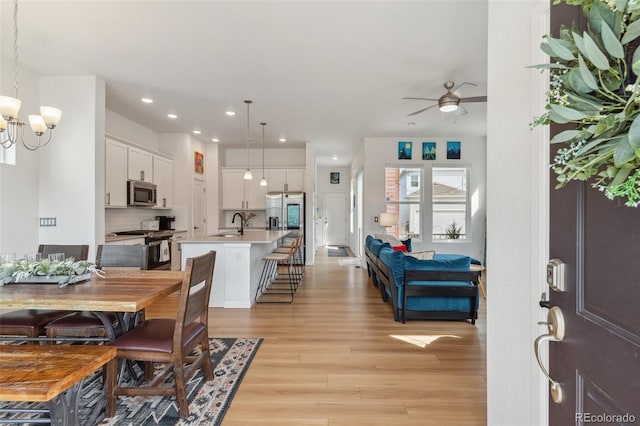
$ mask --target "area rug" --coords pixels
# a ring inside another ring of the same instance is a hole
[[[99,426],[186,425],[220,425],[240,384],[260,346],[263,339],[255,338],[210,338],[210,348],[214,373],[214,381],[206,382],[201,369],[187,384],[187,395],[189,403],[190,416],[180,420],[174,397],[119,397],[115,416],[102,421]],[[93,406],[102,395],[102,381],[100,375],[96,374],[94,380],[83,388],[83,392],[81,406]],[[12,422],[0,414],[0,423]],[[0,403],[0,409],[7,407],[9,403]],[[28,403],[29,408],[36,408],[36,403]],[[11,403],[11,407],[16,408],[16,403]],[[21,408],[27,408],[22,402]]]
[[[329,257],[349,257],[349,254],[344,246],[327,246],[327,252]]]

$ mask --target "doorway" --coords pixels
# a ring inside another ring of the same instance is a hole
[[[346,203],[346,194],[343,192],[325,192],[323,195],[323,241],[324,245],[347,245],[347,226]]]

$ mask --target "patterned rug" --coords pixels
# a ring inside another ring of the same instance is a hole
[[[261,344],[263,339],[251,338],[210,338],[210,348],[214,370],[214,381],[206,382],[201,368],[187,384],[187,395],[191,414],[185,419],[180,419],[174,397],[119,397],[115,416],[102,421],[99,426],[186,425],[220,425],[240,384]],[[96,374],[94,380],[86,384],[83,390],[81,406],[92,407],[102,398],[102,382],[100,374]],[[0,423],[14,425],[4,415],[0,414]],[[0,409],[5,407],[10,403],[0,403]],[[11,403],[11,407],[15,408],[17,403]],[[37,404],[29,403],[30,408]],[[81,414],[85,410],[81,408]]]

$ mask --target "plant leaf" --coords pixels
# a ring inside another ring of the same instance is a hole
[[[631,147],[635,150],[640,148],[640,114],[633,121],[629,129],[628,136],[628,140]]]
[[[615,5],[616,9],[620,11],[624,11],[626,7],[627,1],[628,0],[615,0]]]
[[[595,66],[599,69],[605,71],[610,69],[610,65],[608,59],[602,52],[588,33],[584,32],[583,35],[586,52],[587,59]]]
[[[548,116],[551,121],[558,124],[565,124],[570,122],[572,120],[569,120],[561,116],[553,111],[549,111]]]
[[[581,132],[580,130],[565,130],[558,134],[553,137],[550,142],[553,143],[560,143],[569,141],[575,138],[582,133]]]
[[[586,48],[584,43],[584,39],[578,33],[574,32],[572,34],[574,42],[580,53],[584,56],[588,55],[587,54]]]
[[[613,32],[607,24],[603,21],[602,26],[601,36],[605,48],[610,55],[615,58],[622,59],[624,58],[624,51],[623,47],[618,38]]]
[[[622,44],[627,44],[632,41],[636,39],[640,34],[640,20],[636,20],[628,25],[624,34],[624,35],[621,40]]]
[[[551,57],[555,57],[556,56],[554,51],[551,48],[548,43],[549,42],[542,42],[540,45],[540,49],[546,54]]]
[[[623,168],[619,169],[614,178],[608,186],[612,187],[621,184],[626,180],[630,173],[632,169],[628,168]]]
[[[573,91],[580,94],[587,94],[593,91],[586,84],[582,78],[579,69],[573,68],[567,73],[562,76],[563,83]]]
[[[566,119],[570,121],[575,121],[580,120],[586,117],[584,113],[571,108],[566,107],[554,104],[551,104],[551,108],[553,112]]]
[[[552,56],[558,57],[564,60],[569,61],[575,60],[575,56],[573,54],[565,44],[568,44],[561,40],[555,39],[549,36],[546,39],[548,45],[554,53]]]
[[[632,59],[632,65],[631,63],[632,70],[636,75],[640,75],[640,47],[638,47],[634,52]]]
[[[592,141],[585,145],[581,148],[575,153],[575,156],[580,156],[585,154],[589,152],[595,148],[601,143],[606,141],[608,139],[604,139],[600,138],[601,139],[596,139]]]
[[[629,139],[626,134],[619,139],[619,140],[615,148],[613,157],[614,161],[614,166],[619,167],[628,162],[632,160],[635,156],[635,152],[629,142]]]
[[[567,65],[556,63],[548,63],[544,64],[540,64],[527,66],[526,68],[543,69],[568,69]]]
[[[598,83],[586,64],[582,56],[583,55],[578,55],[580,75],[581,75],[582,79],[587,86],[588,87],[593,90],[598,90]]]

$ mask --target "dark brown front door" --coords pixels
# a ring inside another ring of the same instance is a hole
[[[549,376],[560,385],[563,400],[556,403],[549,397],[549,425],[562,426],[573,424],[640,424],[640,208],[630,208],[617,201],[610,201],[600,192],[583,183],[572,183],[559,190],[555,190],[555,177],[552,172],[550,202],[550,259],[560,259],[564,264],[565,289],[561,291],[548,290],[550,307],[558,307],[564,320],[564,339],[549,342]],[[563,5],[551,7],[551,28],[557,30],[562,23],[570,27],[572,21],[579,22],[582,14],[579,8]]]

